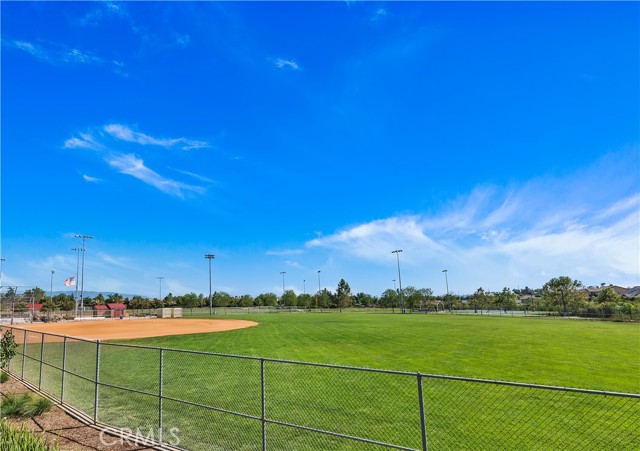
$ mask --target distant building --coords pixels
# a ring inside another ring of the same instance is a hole
[[[96,317],[110,317],[109,308],[105,305],[96,304],[98,305],[94,305],[93,310],[93,316]]]
[[[628,288],[619,286],[611,285],[602,285],[598,287],[587,287],[587,291],[589,298],[597,297],[599,293],[605,290],[610,288],[614,290],[618,295],[624,295],[630,289]]]
[[[105,305],[94,305],[94,316],[97,317],[114,318],[118,318],[125,315],[126,305],[122,303],[109,303]]]
[[[635,300],[636,300],[640,299],[640,286],[635,286],[635,287],[627,289],[622,295],[627,298],[631,298]]]
[[[126,305],[122,303],[108,303],[107,306],[110,312],[111,319],[112,318],[118,318],[122,316],[125,316]]]

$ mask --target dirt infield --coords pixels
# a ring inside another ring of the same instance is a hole
[[[259,324],[255,322],[245,320],[217,319],[124,319],[126,320],[78,321],[41,324],[27,324],[18,328],[58,334],[81,338],[106,340],[139,338],[214,332],[219,332],[251,327]]]

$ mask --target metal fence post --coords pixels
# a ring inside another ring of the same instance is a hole
[[[64,395],[65,381],[66,363],[67,341],[67,337],[65,336],[63,340],[63,355],[62,364],[61,385],[61,392],[60,399],[61,403],[64,403]]]
[[[94,410],[94,424],[97,423],[98,415],[98,407],[99,385],[99,379],[100,357],[100,340],[97,340],[96,351],[96,362],[95,383],[95,387]]]
[[[422,439],[422,450],[427,451],[428,447],[426,429],[426,424],[424,404],[423,390],[422,381],[422,374],[418,372],[417,374],[418,394],[419,398],[420,414],[420,419]]]
[[[43,332],[41,335],[41,342],[40,363],[40,367],[39,376],[38,389],[40,392],[41,388],[42,379],[43,365],[44,343],[44,339],[45,335]]]
[[[163,350],[164,349],[160,348],[159,361],[159,388],[158,392],[159,394],[158,417],[158,426],[159,430],[158,433],[159,437],[159,441],[162,445],[163,441],[163,417],[162,413],[163,409]]]
[[[262,403],[261,401],[262,413],[261,417],[262,423],[262,447],[263,451],[267,450],[266,422],[266,402],[265,379],[265,363],[264,358],[260,358],[261,368],[261,387]]]
[[[24,381],[25,367],[26,344],[27,340],[28,330],[27,332],[26,329],[23,333],[23,346],[22,359],[21,380]]]

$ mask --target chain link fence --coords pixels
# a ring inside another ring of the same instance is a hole
[[[350,367],[193,351],[186,351],[86,340],[3,326],[3,332],[11,329],[19,348],[9,367],[11,374],[91,422],[155,441],[165,447],[194,450],[306,450],[376,450],[389,449],[412,450],[640,450],[640,395]]]

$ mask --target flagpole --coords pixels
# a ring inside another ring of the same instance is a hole
[[[79,268],[79,264],[80,248],[74,248],[70,249],[73,251],[77,251],[77,266],[75,282],[75,294],[74,298],[75,310],[75,314],[74,318],[75,320],[78,316],[78,282]]]

